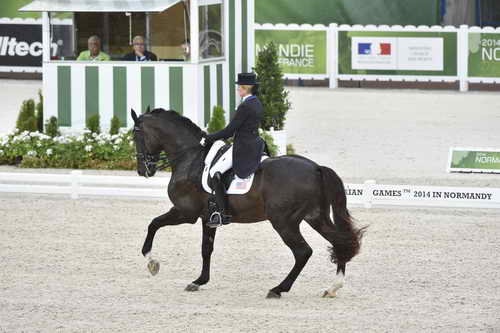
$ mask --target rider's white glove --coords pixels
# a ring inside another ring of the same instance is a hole
[[[200,141],[200,145],[204,147],[206,145],[206,141],[204,136]]]

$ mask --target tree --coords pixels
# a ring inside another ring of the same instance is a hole
[[[259,92],[259,98],[262,103],[264,108],[264,112],[262,124],[262,129],[269,130],[272,126],[276,130],[283,130],[286,117],[286,114],[290,108],[290,103],[288,99],[288,92],[284,88],[284,83],[283,74],[278,62],[278,53],[275,45],[271,41],[258,55],[255,70],[260,81]]]
[[[113,116],[111,120],[110,132],[110,135],[114,135],[118,134],[120,127],[120,121],[118,117],[117,116]]]
[[[26,131],[33,132],[37,131],[37,120],[35,114],[35,104],[33,99],[29,99],[24,101],[23,101],[19,115],[16,124],[16,128],[22,131]]]
[[[221,130],[226,126],[225,117],[225,113],[224,109],[220,106],[214,106],[212,116],[208,124],[207,132],[210,133],[214,133]]]
[[[86,123],[86,127],[91,133],[95,133],[99,134],[101,132],[100,125],[100,118],[99,114],[94,114],[87,119]]]
[[[39,99],[39,101],[36,105],[36,112],[37,128],[40,133],[43,133],[43,96],[41,90],[39,90],[38,93]]]
[[[53,137],[59,136],[60,134],[57,117],[53,116],[46,122],[45,127],[45,132],[48,136]]]

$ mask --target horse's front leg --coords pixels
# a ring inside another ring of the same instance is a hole
[[[216,228],[207,227],[205,218],[202,222],[202,229],[203,233],[202,238],[202,261],[203,259],[202,271],[199,277],[185,288],[186,291],[198,291],[200,286],[205,284],[209,282],[210,276],[210,269],[211,255],[213,251]]]
[[[148,262],[148,269],[152,275],[156,275],[159,271],[159,262],[153,259],[151,253],[152,246],[154,237],[157,230],[164,226],[169,225],[177,225],[187,223],[196,223],[197,218],[183,216],[179,210],[175,206],[166,213],[153,219],[148,228],[148,232],[142,249],[142,253]]]

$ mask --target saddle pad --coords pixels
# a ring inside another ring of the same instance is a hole
[[[216,155],[217,151],[225,145],[223,141],[217,140],[219,141],[215,141],[205,159],[204,163],[204,167],[202,177],[202,186],[205,191],[212,194],[212,189],[208,186],[209,173],[210,167],[214,158]],[[240,179],[239,177],[235,176],[228,189],[226,194],[245,194],[249,191],[251,187],[253,182],[254,174],[251,174],[250,176],[244,179]],[[262,156],[261,162],[268,158],[268,156]]]

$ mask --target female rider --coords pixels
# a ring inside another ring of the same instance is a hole
[[[258,131],[263,115],[263,106],[256,96],[258,82],[254,73],[240,73],[238,76],[238,93],[241,98],[241,103],[238,107],[234,116],[230,123],[222,130],[212,134],[206,134],[200,143],[205,146],[212,143],[217,140],[230,138],[234,135],[233,145],[216,163],[209,172],[212,179],[212,186],[215,191],[215,196],[218,209],[218,214],[212,214],[207,225],[213,227],[217,227],[223,224],[229,224],[231,221],[226,191],[222,179],[222,174],[233,167],[236,175],[242,179],[246,178],[253,174],[259,165],[261,160],[261,156],[264,150],[265,143],[260,137]]]

